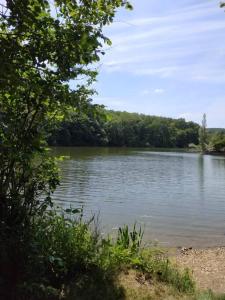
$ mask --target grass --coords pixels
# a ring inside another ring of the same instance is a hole
[[[117,236],[114,240],[110,237],[102,238],[97,229],[93,224],[94,218],[85,223],[82,218],[82,211],[76,210],[67,210],[64,214],[59,214],[53,211],[46,213],[43,218],[35,220],[32,243],[32,250],[27,260],[25,275],[18,290],[18,299],[25,300],[56,300],[60,299],[71,300],[122,300],[166,299],[221,300],[225,297],[217,297],[210,292],[201,294],[196,291],[196,287],[190,273],[187,269],[183,271],[178,269],[167,257],[163,251],[155,248],[142,248],[143,231],[135,225],[131,230],[126,226],[119,228]]]

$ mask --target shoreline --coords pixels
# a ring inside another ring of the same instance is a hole
[[[191,270],[193,277],[196,282],[197,286],[200,290],[211,290],[215,293],[221,294],[225,292],[225,246],[219,247],[210,247],[198,249],[196,248],[176,248],[177,252],[175,253],[177,254],[168,252],[169,256],[173,262],[183,269],[188,268]]]

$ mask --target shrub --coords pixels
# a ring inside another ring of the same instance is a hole
[[[117,237],[114,241],[109,235],[107,238],[101,238],[96,229],[92,226],[94,218],[85,222],[82,217],[82,210],[68,210],[61,213],[54,211],[50,211],[45,213],[42,218],[36,218],[33,230],[32,246],[30,254],[27,259],[26,276],[23,285],[20,286],[20,299],[29,300],[59,299],[63,294],[66,298],[72,295],[79,295],[80,299],[89,299],[91,293],[103,294],[113,290],[115,299],[121,295],[122,291],[115,283],[116,276],[120,271],[125,269],[134,268],[146,274],[149,274],[157,280],[167,283],[175,287],[181,292],[187,292],[189,293],[194,291],[194,284],[188,272],[179,272],[165,257],[161,251],[153,249],[142,249],[141,244],[143,233],[142,229],[136,230],[136,223],[130,232],[128,226],[119,228]]]

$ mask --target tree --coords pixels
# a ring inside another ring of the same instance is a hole
[[[210,151],[213,152],[225,152],[225,132],[221,131],[218,131],[214,130],[216,131],[211,132],[213,131],[210,132],[209,139]]]
[[[199,130],[199,142],[201,149],[201,150],[203,154],[206,150],[207,142],[207,128],[206,130],[207,126],[206,115],[204,112],[201,126]]]
[[[49,156],[45,141],[49,130],[58,121],[63,120],[66,114],[71,111],[77,112],[84,111],[90,107],[90,97],[94,92],[90,87],[97,74],[91,64],[97,63],[103,53],[103,44],[111,44],[110,40],[102,34],[103,26],[112,23],[117,8],[123,6],[131,8],[129,3],[125,0],[96,0],[91,1],[83,0],[57,0],[53,1],[39,0],[7,0],[5,4],[1,4],[0,21],[0,46],[1,50],[0,65],[0,187],[0,277],[4,274],[4,278],[0,278],[0,282],[9,292],[15,291],[15,287],[23,277],[23,269],[27,253],[29,253],[29,239],[31,232],[33,220],[37,214],[41,214],[51,202],[51,194],[59,183],[58,172],[54,159]],[[70,85],[71,80],[74,80],[73,90]]]
[[[191,143],[198,144],[199,134],[199,125],[192,122],[187,122],[183,119],[173,119],[153,116],[149,116],[141,114],[116,111],[109,111],[105,110],[101,107],[97,106],[95,110],[91,109],[90,113],[86,113],[84,117],[82,114],[72,114],[68,120],[66,120],[60,124],[59,129],[56,129],[49,138],[50,145],[69,146],[101,146],[105,145],[112,146],[145,147],[145,146],[162,147],[187,147]],[[96,113],[92,114],[94,110]]]

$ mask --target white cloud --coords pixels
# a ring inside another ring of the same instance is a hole
[[[168,23],[173,23],[181,21],[182,22],[200,18],[203,17],[208,17],[214,13],[218,13],[218,6],[213,3],[208,2],[208,3],[192,5],[188,7],[185,7],[182,9],[177,10],[169,14],[159,16],[149,17],[145,17],[129,21],[129,24],[139,26],[153,25],[157,24]]]
[[[207,122],[209,127],[225,126],[225,98],[223,98],[223,87],[225,83],[225,46],[224,42],[225,16],[224,10],[219,8],[219,1],[205,0],[185,0],[163,1],[153,0],[149,1],[143,0],[133,0],[135,9],[132,13],[120,15],[118,19],[123,20],[107,29],[107,36],[111,37],[113,45],[103,59],[102,73],[107,72],[104,79],[106,84],[100,86],[104,95],[113,95],[118,97],[103,98],[98,102],[105,103],[109,108],[174,117],[180,117],[200,123],[204,111],[207,115]],[[126,96],[120,98],[121,94]],[[117,86],[116,91],[113,86]]]
[[[154,90],[154,93],[157,94],[163,94],[164,93],[164,89],[158,88]]]
[[[103,61],[103,69],[109,72],[122,72],[134,75],[152,76],[160,78],[173,78],[181,80],[225,82],[225,75],[223,75],[225,67],[224,59],[225,53],[225,48],[223,40],[225,25],[225,19],[224,12],[219,8],[218,3],[211,1],[206,1],[208,2],[195,5],[190,5],[170,13],[147,17],[145,16],[131,20],[122,25],[119,31],[112,30],[112,35],[113,47],[107,54]]]
[[[153,68],[149,68],[145,67],[141,68],[136,68],[138,69],[134,70],[134,74],[138,75],[142,75],[157,76],[164,78],[169,77],[177,71],[179,69],[175,66],[170,66],[172,67],[162,67],[156,68],[158,67]]]
[[[165,92],[164,89],[160,88],[157,88],[153,90],[145,89],[141,91],[140,95],[144,96],[152,94],[159,94],[159,95],[164,93]]]

